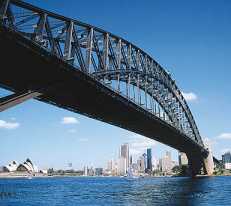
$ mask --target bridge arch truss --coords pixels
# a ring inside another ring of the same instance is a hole
[[[201,137],[192,114],[180,90],[168,72],[149,55],[138,47],[122,38],[88,24],[46,11],[18,0],[1,0],[0,17],[1,24],[9,29],[14,31],[34,42],[42,48],[48,51],[53,55],[68,63],[120,94],[157,117],[166,122],[187,136],[201,146],[204,147]]]

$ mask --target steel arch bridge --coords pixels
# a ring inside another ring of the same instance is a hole
[[[52,59],[53,58],[71,68],[79,71],[83,75],[100,85],[109,90],[113,95],[123,99],[148,115],[154,118],[162,124],[178,132],[179,135],[190,143],[185,150],[195,169],[195,162],[199,162],[193,173],[198,173],[198,168],[201,168],[203,159],[207,157],[209,153],[204,145],[192,114],[180,90],[168,72],[149,55],[138,47],[131,43],[111,33],[87,24],[46,11],[24,2],[17,0],[1,0],[0,14],[1,28],[0,33],[7,38],[12,35],[11,41],[23,41],[24,46],[39,49],[40,56]],[[34,98],[44,101],[42,97],[49,87],[43,90],[44,86],[39,84],[31,86],[32,83],[25,85],[16,86],[6,81],[7,77],[0,80],[1,86],[17,93],[2,100],[2,110],[9,107],[8,104],[13,105],[14,99],[17,103],[30,98]],[[167,141],[162,141],[163,142],[178,149],[184,150],[184,147],[178,147]],[[195,147],[192,152],[187,151],[191,144]],[[85,112],[85,115],[98,119],[93,115]],[[161,141],[161,138],[156,138],[154,133],[151,138]],[[115,125],[119,125],[112,120],[107,122]],[[60,106],[58,102],[48,102]],[[120,127],[127,128],[122,123]],[[74,109],[65,107],[74,111]]]

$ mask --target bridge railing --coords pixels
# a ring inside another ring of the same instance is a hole
[[[182,132],[202,146],[203,143],[191,112],[181,92],[172,78],[152,57],[138,47],[122,38],[88,24],[46,11],[21,1],[15,0],[0,0],[0,20],[2,24],[29,39],[59,58],[84,72],[128,99],[144,109],[170,124]]]

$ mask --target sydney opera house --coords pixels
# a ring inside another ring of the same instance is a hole
[[[17,172],[15,171],[22,172],[30,172],[28,173],[38,172],[38,170],[37,166],[33,164],[31,160],[29,158],[23,163],[19,164],[15,161],[10,162],[9,164],[3,167],[3,171],[6,172]]]

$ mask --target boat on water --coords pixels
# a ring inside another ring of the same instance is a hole
[[[137,179],[140,177],[136,175],[135,176],[131,168],[129,168],[127,174],[123,176],[128,179]]]

